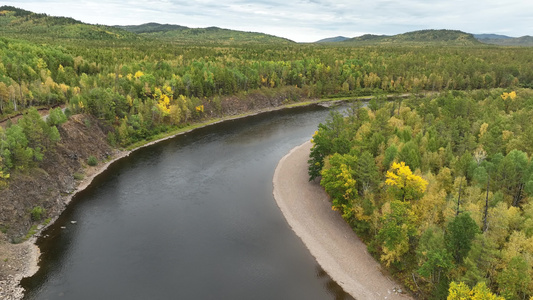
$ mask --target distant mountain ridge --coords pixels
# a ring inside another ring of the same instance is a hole
[[[10,6],[0,6],[0,36],[36,40],[78,39],[83,40],[120,40],[161,39],[169,42],[187,44],[235,44],[239,43],[248,44],[294,44],[294,41],[284,38],[262,33],[233,30],[215,27],[199,28],[191,28],[179,25],[161,24],[153,22],[139,25],[119,26],[94,25],[85,23],[68,17],[57,17],[40,14]],[[421,30],[394,35],[379,35],[367,34],[352,38],[341,36],[323,39],[315,43],[338,43],[342,45],[420,45],[424,44],[437,45],[472,46],[472,45],[491,44],[505,46],[533,46],[533,37],[525,36],[516,38],[497,34],[471,34],[456,30]]]
[[[315,42],[317,43],[325,43],[340,42],[350,39],[347,37],[342,36],[339,36],[335,37],[322,39],[318,41]]]
[[[422,30],[404,33],[390,36],[386,35],[376,35],[368,34],[346,40],[340,43],[349,44],[372,44],[383,45],[406,44],[436,44],[457,45],[466,46],[479,44],[480,42],[471,34],[455,30],[443,30]]]
[[[188,29],[188,27],[178,25],[166,24],[161,24],[153,22],[149,23],[143,24],[142,25],[138,25],[114,26],[115,27],[123,29],[127,31],[139,34],[146,33],[163,32],[175,30],[181,30]]]
[[[322,39],[315,43],[336,43],[369,44],[373,44],[428,43],[466,45],[473,45],[481,43],[486,44],[491,44],[505,46],[533,46],[533,37],[530,36],[514,37],[496,34],[471,34],[460,31],[452,30],[421,30],[395,35],[379,35],[367,34],[352,38],[337,39],[338,37]]]
[[[474,34],[474,37],[479,40],[488,39],[513,39],[513,37],[508,36],[504,35],[494,34]]]
[[[474,35],[477,39],[483,43],[504,46],[533,46],[533,37],[528,35],[520,37],[511,37],[503,35],[491,34],[477,34],[479,35]]]
[[[248,32],[213,27],[203,28],[190,28],[178,25],[151,23],[139,25],[119,26],[94,25],[81,22],[72,18],[49,16],[45,14],[39,14],[10,6],[0,6],[0,36],[19,38],[24,37],[32,40],[59,39],[102,40],[136,40],[144,38],[158,38],[179,43],[197,43],[220,44],[238,43],[259,44],[290,44],[295,42],[288,39],[262,33]]]

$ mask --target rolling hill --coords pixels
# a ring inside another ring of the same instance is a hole
[[[482,44],[472,35],[461,31],[451,30],[420,30],[391,36],[383,35],[374,35],[368,34],[361,36],[348,39],[342,42],[343,44],[356,45],[414,45],[445,45],[464,46],[477,45]]]
[[[504,46],[533,46],[533,36],[512,37],[504,35],[494,34],[469,34],[464,32],[451,30],[422,30],[392,36],[367,34],[353,38],[337,37],[328,38],[320,40],[314,43],[336,43],[340,45],[344,44],[363,45],[377,45],[422,44],[462,45],[466,46],[470,45],[489,44]]]
[[[511,37],[503,35],[489,34],[481,34],[477,35],[473,35],[482,43],[504,46],[533,46],[533,37],[528,35],[520,37]]]
[[[329,43],[340,42],[350,39],[347,37],[342,36],[338,36],[336,37],[321,39],[321,40],[314,42],[317,43]]]
[[[198,44],[236,44],[240,43],[257,44],[290,44],[295,42],[290,40],[266,34],[225,29],[215,27],[201,28],[190,28],[178,25],[151,23],[127,26],[111,26],[87,24],[71,18],[50,16],[43,14],[39,14],[9,6],[1,6],[0,11],[0,36],[26,39],[34,41],[44,41],[48,42],[59,39],[74,39],[95,41],[100,40],[128,40],[151,39],[162,39],[173,42],[187,44],[193,43]]]
[[[0,9],[0,35],[5,36],[19,38],[25,38],[31,40],[68,39],[99,40],[128,39],[137,39],[138,37],[134,34],[125,30],[109,26],[99,25],[92,25],[80,22],[71,18],[49,16],[45,14],[39,14],[9,6],[2,6]]]
[[[146,24],[130,26],[115,26],[118,28],[150,38],[158,38],[180,43],[191,43],[210,44],[219,43],[228,44],[241,43],[266,44],[277,43],[286,44],[295,43],[293,41],[275,36],[262,33],[240,31],[220,28],[216,27],[198,28],[190,28],[178,25],[151,23]]]
[[[474,34],[474,37],[479,40],[492,39],[512,39],[513,37],[508,36],[504,35],[494,34]]]
[[[153,23],[148,23],[140,25],[113,26],[119,28],[120,28],[133,33],[140,34],[144,34],[162,32],[166,32],[176,30],[181,30],[188,29],[188,27],[178,25],[166,24],[162,24],[151,22]]]
[[[89,41],[124,41],[161,40],[177,44],[194,44],[207,45],[214,44],[223,45],[246,44],[294,44],[295,42],[288,39],[262,33],[232,30],[215,27],[199,28],[191,28],[179,25],[152,23],[124,26],[110,26],[89,24],[67,17],[58,17],[35,13],[10,6],[0,6],[0,36],[24,39],[41,42],[57,42],[66,39]],[[323,39],[315,43],[337,44],[347,46],[382,45],[434,45],[467,46],[490,44],[505,46],[533,46],[533,37],[525,36],[516,38],[497,34],[478,34],[474,35],[456,30],[421,30],[391,36],[367,34],[352,38],[341,36]]]

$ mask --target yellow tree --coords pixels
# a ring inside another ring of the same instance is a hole
[[[163,117],[169,115],[170,113],[170,105],[171,99],[164,93],[158,88],[156,88],[154,92],[154,96],[155,100],[158,100],[156,106],[161,113]]]
[[[479,283],[471,289],[463,282],[457,283],[455,282],[451,282],[449,288],[449,294],[446,300],[505,300],[505,298],[499,296],[492,293],[487,287],[483,281]]]
[[[393,163],[390,171],[388,171],[386,176],[387,178],[385,183],[390,186],[397,197],[403,201],[415,200],[420,198],[425,191],[428,184],[428,182],[419,176],[413,174],[409,167],[403,162],[398,163]]]
[[[500,96],[503,100],[507,100],[509,99],[511,100],[515,100],[517,95],[515,91],[513,91],[509,93],[505,92]]]
[[[137,80],[138,79],[143,76],[144,76],[144,73],[141,71],[137,71],[134,76]]]
[[[513,91],[509,93],[505,92],[501,95],[499,96],[504,100],[505,104],[505,107],[506,111],[508,110],[510,103],[516,99],[517,95],[515,91]]]

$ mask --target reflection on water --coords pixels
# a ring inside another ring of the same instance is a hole
[[[301,241],[293,233],[276,205],[272,195],[272,177],[278,161],[292,148],[309,139],[319,123],[324,121],[329,111],[319,106],[274,112],[229,122],[201,129],[138,151],[113,165],[95,180],[88,189],[78,194],[56,223],[47,230],[38,242],[42,253],[39,273],[23,281],[23,285],[28,291],[25,299],[352,299],[320,269]]]
[[[335,300],[355,300],[352,296],[348,294],[334,281],[332,279],[321,267],[322,266],[318,265],[316,267],[316,271],[317,277],[321,278],[323,280],[324,286],[329,292],[332,296],[333,295]]]

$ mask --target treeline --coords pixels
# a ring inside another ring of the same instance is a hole
[[[533,119],[533,91],[526,89],[514,91],[504,90],[465,92],[444,92],[439,95],[387,102],[379,98],[371,100],[366,108],[354,103],[346,117],[334,112],[314,135],[309,164],[310,179],[321,178],[320,182],[331,197],[333,210],[338,210],[355,231],[366,243],[370,252],[412,291],[425,299],[501,299],[491,293],[498,293],[506,299],[527,299],[533,295],[533,201],[533,164],[532,159]]]
[[[445,48],[427,47],[373,48],[323,47],[311,45],[302,45],[231,47],[206,47],[161,45],[156,41],[140,41],[136,43],[116,40],[116,45],[102,41],[97,42],[91,47],[87,40],[78,46],[73,42],[64,47],[44,46],[11,39],[0,39],[0,107],[1,113],[10,113],[35,105],[67,104],[75,95],[86,99],[93,89],[108,89],[117,97],[130,97],[143,101],[147,98],[152,98],[156,90],[169,85],[174,99],[178,99],[180,95],[202,99],[223,95],[231,95],[261,88],[274,88],[286,86],[294,86],[304,90],[311,97],[360,95],[381,91],[388,93],[452,90],[465,90],[519,86],[530,87],[533,81],[533,53],[526,48]],[[142,77],[133,76],[139,71],[143,73]]]
[[[268,104],[273,105],[310,98],[430,91],[484,89],[488,88],[530,86],[533,81],[533,53],[527,49],[486,47],[473,48],[446,47],[334,47],[315,45],[247,45],[219,46],[177,45],[156,40],[140,39],[131,40],[127,39],[51,39],[44,35],[28,38],[37,42],[0,37],[0,122],[34,107],[49,107],[62,106],[67,114],[84,113],[93,115],[115,128],[109,135],[109,143],[125,146],[150,137],[161,132],[203,119],[238,113]],[[4,164],[1,168],[7,173],[13,168],[5,165],[8,157],[3,157]]]
[[[26,171],[37,166],[41,162],[48,151],[54,151],[56,145],[61,139],[57,126],[67,121],[67,117],[60,108],[52,109],[45,121],[36,108],[32,107],[28,111],[16,124],[9,124],[6,129],[0,127],[0,188],[4,187],[10,176],[8,172],[12,170],[21,171]]]

